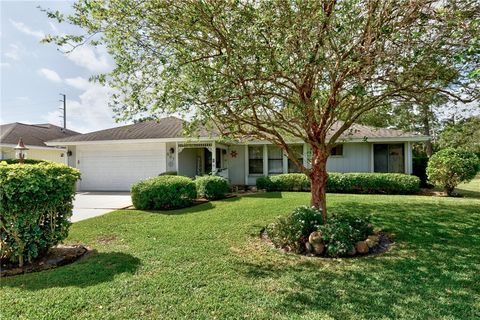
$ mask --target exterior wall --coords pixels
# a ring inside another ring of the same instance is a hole
[[[228,158],[227,164],[229,173],[229,177],[231,184],[238,185],[245,185],[245,147],[242,145],[233,145],[229,147],[226,157]]]
[[[31,148],[25,152],[27,152],[27,159],[36,159],[50,161],[65,164],[67,164],[67,157],[66,150],[60,150],[52,148],[52,150],[40,149],[35,149]],[[2,159],[15,159],[15,151],[13,148],[5,147],[1,147],[1,151],[0,151]]]
[[[327,171],[330,172],[371,172],[371,143],[344,143],[343,146],[343,156],[330,156],[327,163]]]
[[[72,155],[68,156],[68,166],[75,168],[77,167],[77,153],[76,146],[69,146],[68,148],[68,152],[72,153],[70,154]]]

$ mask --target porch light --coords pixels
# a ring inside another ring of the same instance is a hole
[[[26,154],[27,156],[26,150],[30,150],[24,145],[23,139],[21,138],[20,138],[17,145],[14,149],[16,150],[16,158],[20,160],[19,161],[20,163],[24,163],[24,159],[26,159]]]
[[[174,154],[175,150],[172,146],[169,151],[170,151],[170,154]]]

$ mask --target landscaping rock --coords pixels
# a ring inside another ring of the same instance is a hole
[[[306,242],[305,245],[306,251],[307,253],[311,253],[313,250],[313,249],[312,245],[308,242]]]
[[[313,245],[318,244],[323,244],[323,241],[321,232],[317,231],[313,231],[309,236],[309,243]]]
[[[363,254],[368,253],[369,249],[369,247],[366,242],[367,241],[358,241],[355,246],[356,251],[361,254]]]
[[[369,248],[371,248],[377,246],[379,242],[379,237],[375,235],[370,235],[365,241],[367,244]]]
[[[313,249],[313,252],[317,255],[319,255],[323,253],[325,248],[325,246],[322,241],[322,243],[317,243],[312,245]]]

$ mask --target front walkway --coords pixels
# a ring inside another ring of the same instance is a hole
[[[130,194],[129,192],[80,192],[76,194],[74,202],[73,214],[71,218],[71,222],[75,222],[98,216],[102,215],[109,212],[127,207],[132,205]]]

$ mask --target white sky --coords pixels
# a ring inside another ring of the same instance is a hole
[[[38,41],[46,34],[62,34],[74,32],[73,27],[66,24],[57,24],[37,8],[40,4],[44,8],[57,9],[63,12],[70,12],[71,1],[6,1],[0,0],[0,24],[0,73],[0,123],[22,122],[27,123],[50,123],[63,126],[61,106],[59,93],[65,93],[67,97],[67,128],[83,133],[121,125],[114,122],[112,112],[107,104],[109,89],[89,82],[88,78],[95,74],[111,70],[114,64],[105,50],[88,47],[80,47],[68,55],[58,51],[54,44],[42,44]]]

